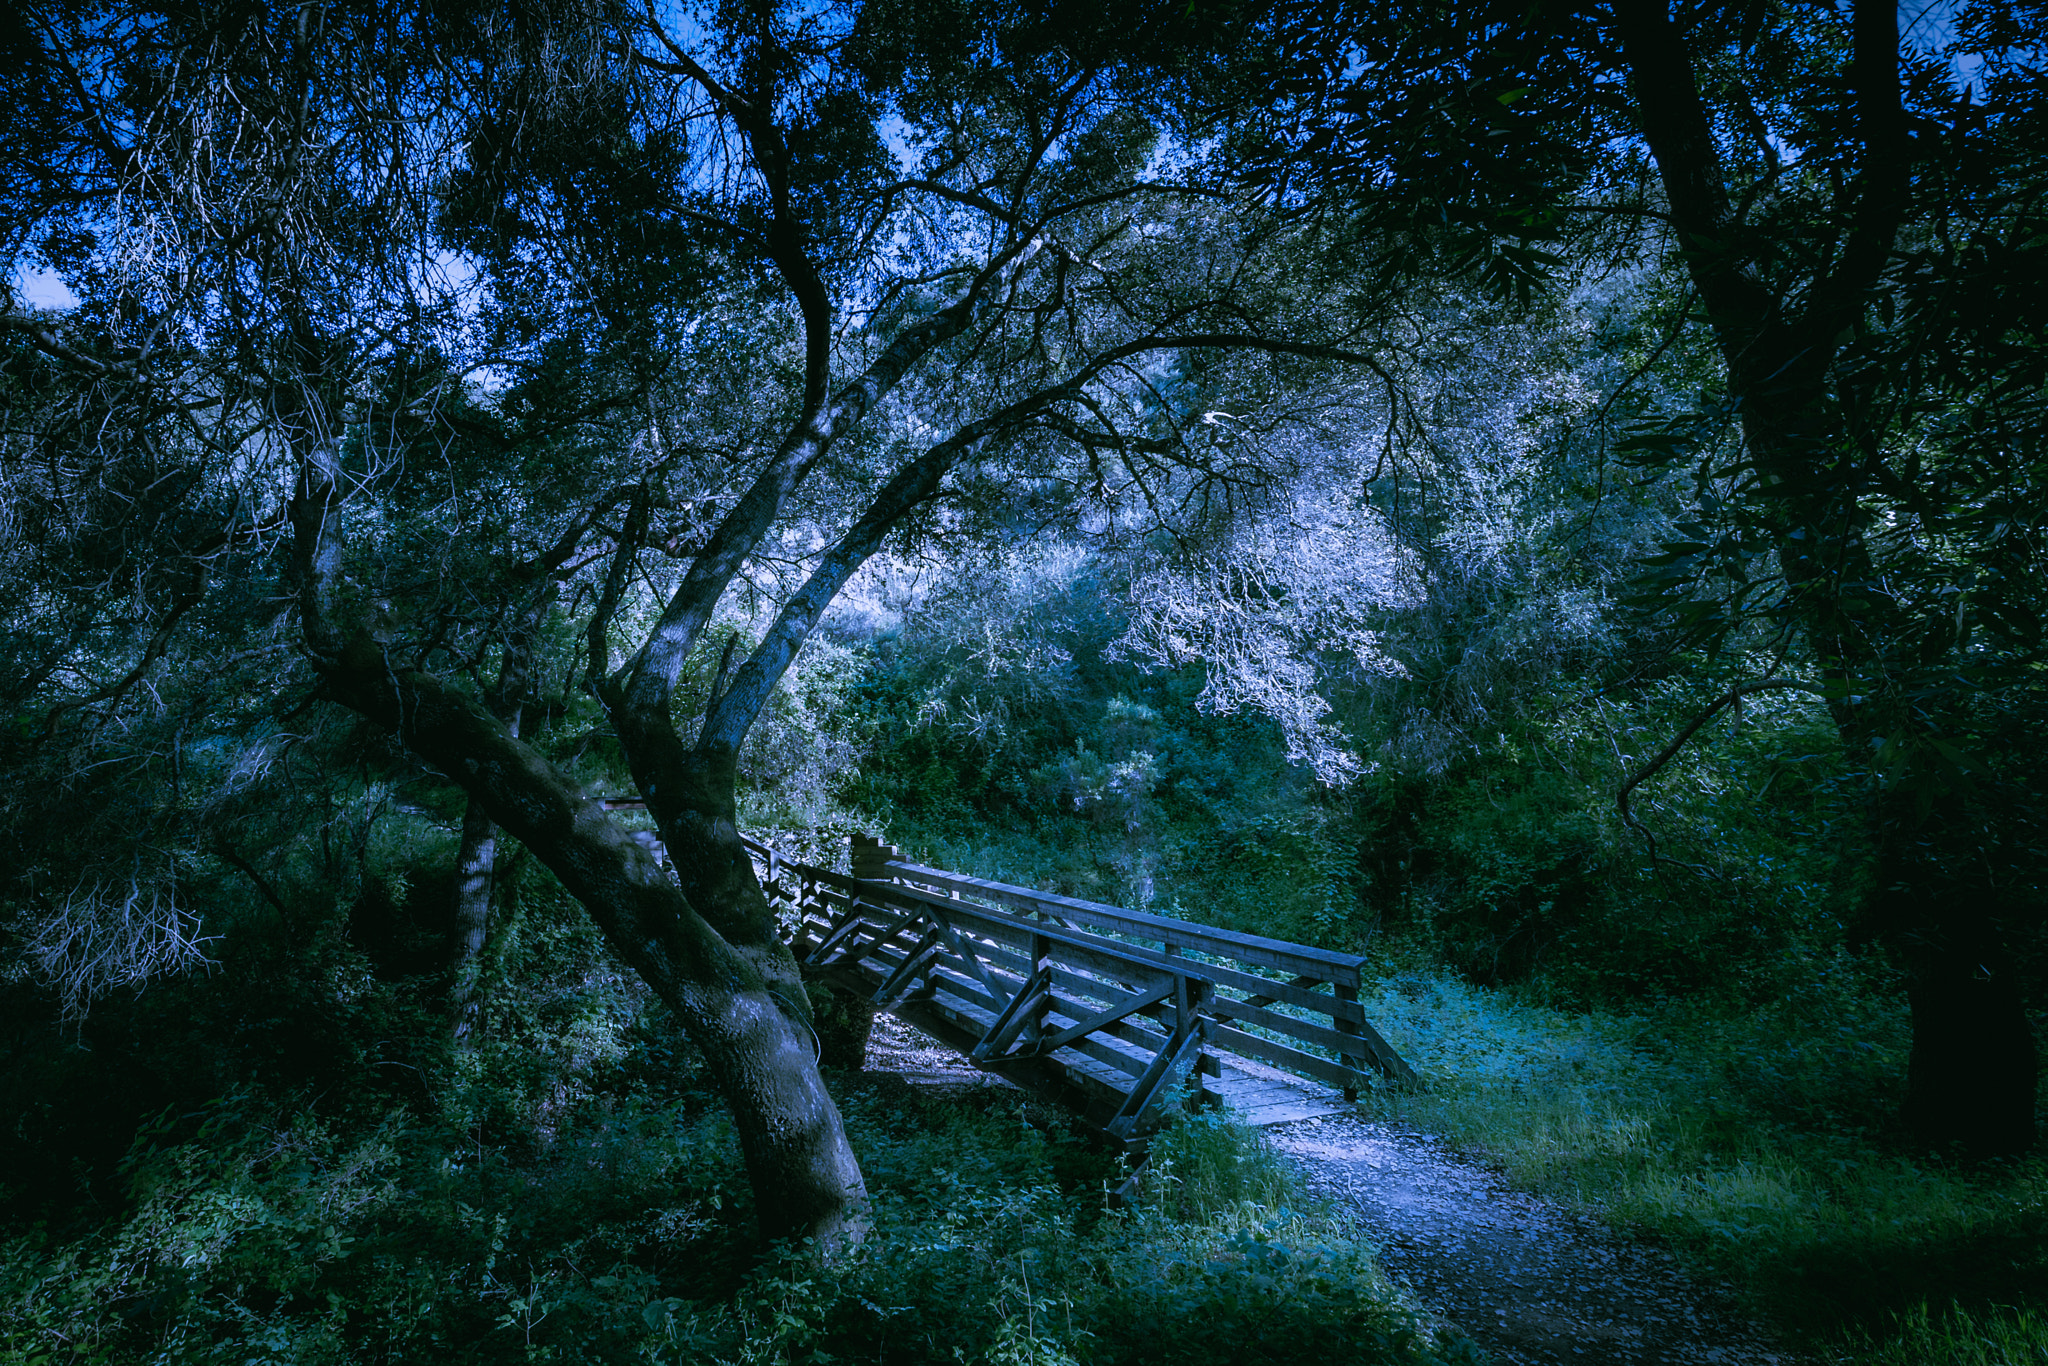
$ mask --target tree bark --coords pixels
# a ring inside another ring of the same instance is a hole
[[[2017,1155],[2030,1149],[2034,1138],[2038,1059],[2030,1026],[2001,935],[1979,899],[1939,886],[1937,879],[1923,875],[1898,884],[1893,894],[1916,903],[1901,908],[1913,1036],[1904,1119],[1929,1145],[1978,1157]],[[1933,906],[1919,901],[1930,892],[1943,900]]]
[[[1903,213],[1908,157],[1900,98],[1895,7],[1856,0],[1850,73],[1863,140],[1860,166],[1837,209],[1848,231],[1834,260],[1811,281],[1802,302],[1781,296],[1766,285],[1725,190],[1728,182],[1692,65],[1663,0],[1621,0],[1614,10],[1644,135],[1658,166],[1680,247],[1721,352],[1755,470],[1775,505],[1777,559],[1790,595],[1789,607],[1830,686],[1829,706],[1846,751],[1864,757],[1930,724],[1894,683],[1892,651],[1905,632],[1865,538],[1856,488],[1857,454],[1834,391],[1833,364],[1843,332],[1861,321],[1881,283]],[[1969,896],[1950,887],[1930,850],[1940,823],[1873,777],[1868,805],[1881,888],[1872,917],[1900,952],[1908,973],[1914,1038],[1904,1119],[1927,1141],[1983,1154],[2023,1152],[2033,1141],[2034,1041],[1994,924],[1968,907]]]
[[[473,794],[467,799],[456,860],[457,892],[452,946],[453,958],[449,1002],[456,1044],[464,1045],[475,1021],[482,955],[487,943],[496,887],[497,828],[481,801]],[[525,731],[525,699],[531,684],[534,641],[543,617],[556,596],[552,583],[534,597],[516,621],[504,648],[491,711],[503,722],[510,737],[519,738]],[[560,567],[581,534],[574,528],[540,564],[547,571]]]
[[[456,899],[453,938],[453,973],[448,1001],[457,1046],[467,1044],[477,1013],[481,959],[487,940],[493,900],[497,829],[480,800],[473,796],[467,799],[456,860]]]
[[[496,825],[521,842],[585,906],[612,946],[670,1006],[704,1055],[713,1080],[734,1115],[764,1237],[813,1240],[828,1256],[861,1237],[869,1218],[865,1187],[836,1107],[823,1083],[799,984],[795,997],[778,986],[778,965],[726,942],[646,849],[484,707],[433,676],[394,665],[375,641],[358,634],[327,670],[330,697],[396,732],[406,745],[463,787]],[[744,889],[735,867],[721,879],[695,879],[702,895],[735,896]],[[743,896],[738,904],[711,907],[721,922],[759,923]],[[756,881],[751,900],[767,905]]]

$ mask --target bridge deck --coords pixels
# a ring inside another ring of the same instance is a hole
[[[1174,1101],[1227,1104],[1251,1124],[1268,1124],[1343,1111],[1372,1074],[1400,1084],[1415,1075],[1365,1020],[1357,1000],[1360,958],[996,883],[904,862],[896,850],[857,839],[853,877],[785,860],[774,850],[750,843],[764,887],[792,922],[793,946],[810,971],[862,995],[993,1073],[1069,1104],[1108,1136],[1137,1148]]]

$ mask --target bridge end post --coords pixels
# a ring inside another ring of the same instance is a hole
[[[1359,991],[1356,983],[1335,982],[1333,987],[1336,998],[1340,1001],[1356,1006],[1359,999]],[[1360,1025],[1339,1011],[1334,1022],[1338,1033],[1357,1037],[1360,1033]],[[1366,1064],[1362,1055],[1340,1053],[1339,1060],[1344,1067],[1361,1072]],[[1354,1084],[1343,1087],[1344,1098],[1349,1103],[1356,1103],[1360,1094],[1359,1088]]]

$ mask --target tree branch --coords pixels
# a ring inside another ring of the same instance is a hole
[[[700,749],[736,750],[832,599],[906,514],[935,494],[945,474],[989,437],[1024,420],[1041,407],[1073,396],[1083,380],[1076,378],[1036,392],[962,428],[898,470],[780,612],[763,639],[734,676],[731,686],[709,706],[699,742]]]
[[[1652,860],[1688,869],[1703,877],[1712,877],[1711,873],[1700,865],[1686,864],[1658,854],[1654,835],[1633,813],[1629,801],[1631,793],[1643,782],[1658,772],[1675,757],[1689,740],[1724,709],[1747,695],[1770,690],[1797,690],[1826,698],[1826,690],[1818,685],[1790,679],[1764,679],[1736,686],[1715,701],[1692,721],[1656,756],[1623,783],[1617,793],[1617,804],[1624,824],[1645,838]]]
[[[1644,136],[1652,152],[1671,207],[1671,220],[1709,313],[1748,334],[1763,326],[1774,305],[1774,297],[1752,275],[1730,239],[1738,228],[1730,213],[1722,162],[1681,34],[1668,17],[1665,0],[1617,0],[1614,8]]]
[[[794,426],[771,461],[720,522],[667,603],[660,619],[613,685],[623,707],[652,726],[654,717],[663,716],[685,661],[727,586],[766,532],[788,496],[841,435],[859,423],[929,351],[966,330],[979,314],[990,283],[1005,271],[1020,267],[1036,249],[1020,243],[999,254],[970,284],[959,301],[902,330],[859,376],[841,388],[831,404]]]
[[[1814,286],[1804,323],[1810,335],[1831,338],[1856,320],[1868,290],[1875,284],[1889,259],[1906,205],[1910,151],[1898,69],[1899,41],[1896,5],[1875,0],[1854,0],[1850,76],[1855,89],[1858,125],[1863,134],[1862,162],[1855,180],[1858,196],[1847,241],[1833,269]]]

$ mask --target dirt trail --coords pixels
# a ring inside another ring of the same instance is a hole
[[[1794,1366],[1802,1360],[1739,1316],[1725,1288],[1706,1285],[1686,1274],[1667,1253],[1621,1238],[1592,1219],[1572,1215],[1546,1200],[1510,1189],[1498,1173],[1458,1156],[1429,1135],[1347,1115],[1283,1125],[1266,1130],[1269,1142],[1297,1164],[1311,1190],[1354,1212],[1385,1269],[1409,1287],[1429,1312],[1464,1329],[1490,1353],[1496,1366],[1704,1366]]]
[[[1389,1274],[1406,1284],[1427,1312],[1468,1332],[1499,1366],[1803,1366],[1807,1360],[1785,1349],[1740,1315],[1725,1287],[1703,1285],[1658,1249],[1628,1241],[1590,1218],[1573,1215],[1539,1197],[1512,1190],[1498,1173],[1457,1155],[1438,1139],[1420,1132],[1344,1114],[1264,1129],[1268,1141],[1298,1166],[1309,1189],[1351,1212]],[[1009,1085],[885,1014],[878,1017],[867,1060],[868,1071],[894,1073],[914,1085],[946,1090]]]

